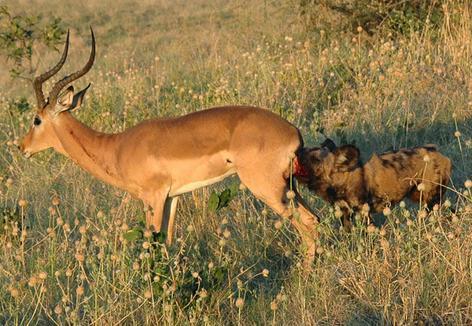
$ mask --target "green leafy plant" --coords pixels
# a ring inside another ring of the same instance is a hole
[[[137,227],[134,228],[126,232],[123,236],[125,240],[132,242],[143,238],[143,233],[141,229]]]
[[[2,233],[6,233],[8,229],[4,226],[8,226],[15,222],[21,229],[21,218],[20,213],[18,209],[18,207],[4,207],[2,213],[1,212],[0,225],[0,234]]]
[[[56,17],[46,18],[40,15],[14,15],[7,6],[0,6],[0,55],[4,56],[10,64],[9,70],[12,77],[16,78],[31,79],[37,68],[41,58],[35,58],[35,49],[39,46],[44,46],[50,49],[55,49],[62,41],[65,32],[61,18]]]
[[[228,206],[230,202],[237,194],[239,188],[239,184],[236,182],[234,182],[227,188],[221,192],[217,192],[213,191],[210,196],[208,203],[208,209],[213,212],[219,211],[223,208]]]
[[[11,113],[23,113],[31,109],[31,106],[28,101],[25,97],[20,97],[19,99],[11,100],[10,101],[8,106]]]

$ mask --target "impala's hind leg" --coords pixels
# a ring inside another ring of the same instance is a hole
[[[277,175],[269,175],[262,173],[252,173],[248,170],[242,169],[237,172],[241,180],[256,197],[265,203],[279,215],[285,218],[290,218],[292,223],[300,234],[304,246],[306,250],[305,267],[309,267],[311,264],[315,255],[317,234],[316,227],[318,221],[317,217],[306,208],[302,202],[298,202],[298,210],[299,216],[292,216],[292,213],[288,206],[288,201],[286,194],[288,189],[287,182],[283,177],[283,170]],[[259,171],[271,171],[270,168],[259,167]],[[299,195],[294,200],[301,199]]]
[[[298,205],[297,209],[299,216],[292,217],[291,222],[296,228],[301,235],[301,236],[306,248],[306,252],[305,267],[309,268],[313,260],[315,255],[316,247],[316,242],[319,238],[317,229],[316,228],[319,221],[317,216],[310,210],[303,200],[300,195],[296,191],[296,201]]]

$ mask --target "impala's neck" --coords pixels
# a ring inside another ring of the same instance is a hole
[[[54,148],[58,151],[70,157],[75,162],[90,173],[103,181],[118,187],[123,188],[122,183],[119,178],[116,171],[116,150],[118,135],[114,134],[107,134],[95,131],[76,119],[69,112],[63,112],[54,121],[54,129],[58,139],[61,142],[62,148]]]

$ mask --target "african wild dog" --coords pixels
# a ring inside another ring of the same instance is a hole
[[[380,212],[387,206],[394,205],[406,197],[416,202],[422,201],[430,207],[439,202],[451,175],[451,163],[449,159],[437,151],[436,145],[429,145],[384,153],[379,155],[375,154],[364,164],[361,163],[359,149],[351,144],[338,147],[329,139],[323,143],[321,147],[308,149],[300,156],[301,164],[309,167],[308,175],[305,181],[310,189],[327,201],[337,205],[341,209],[343,225],[347,230],[351,227],[350,217],[352,213],[366,208],[365,204],[368,204],[371,211]]]

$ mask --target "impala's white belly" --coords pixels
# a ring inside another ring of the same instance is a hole
[[[169,196],[175,196],[188,192],[192,191],[196,189],[210,185],[217,182],[221,181],[227,177],[236,173],[235,169],[230,169],[225,173],[216,177],[204,180],[193,182],[183,185],[176,189],[171,189],[170,193],[169,191]]]

